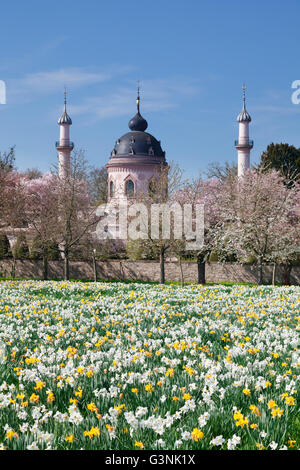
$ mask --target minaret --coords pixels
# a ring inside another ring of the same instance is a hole
[[[65,89],[64,96],[64,110],[61,116],[58,121],[60,128],[60,140],[56,142],[56,147],[58,152],[59,168],[59,178],[66,178],[70,173],[70,155],[74,145],[69,139],[70,135],[70,125],[72,125],[72,121],[67,113],[66,106],[66,101],[67,103],[66,96],[67,93]]]
[[[238,176],[243,176],[245,172],[250,169],[250,151],[253,147],[253,140],[249,140],[249,123],[251,122],[251,118],[249,114],[246,109],[245,100],[246,102],[245,93],[246,88],[247,87],[243,86],[243,107],[241,113],[238,115],[237,120],[239,123],[239,139],[235,141],[235,147],[238,152]]]

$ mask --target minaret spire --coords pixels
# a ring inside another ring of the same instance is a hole
[[[67,113],[66,104],[67,106],[67,97],[66,99],[67,92],[65,87],[64,94],[64,110],[61,116],[58,121],[60,128],[60,140],[56,142],[56,147],[58,151],[59,167],[59,176],[62,178],[66,178],[70,173],[70,155],[74,145],[70,140],[70,125],[72,125],[72,121],[70,117]]]
[[[245,172],[250,169],[250,151],[253,147],[253,140],[249,140],[249,125],[251,121],[251,117],[246,109],[246,87],[244,83],[242,88],[243,94],[243,104],[241,113],[238,115],[237,120],[239,124],[239,139],[235,141],[235,147],[238,152],[238,176],[243,176]]]

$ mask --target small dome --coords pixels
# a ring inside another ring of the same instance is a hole
[[[147,121],[143,118],[139,112],[137,112],[135,116],[130,120],[128,125],[131,130],[134,131],[144,131],[147,129],[148,125]]]
[[[67,93],[65,89],[64,96],[64,110],[61,116],[58,121],[58,124],[66,124],[71,125],[72,123],[72,121],[70,117],[67,113],[66,106],[67,103],[66,96]]]
[[[251,122],[251,117],[247,111],[246,108],[246,94],[245,96],[246,87],[244,84],[242,88],[243,92],[243,105],[242,110],[238,116],[237,117],[237,121],[240,122]]]
[[[59,119],[58,122],[58,124],[67,124],[72,125],[72,121],[70,117],[67,113],[65,110]]]
[[[140,91],[139,85],[139,81],[138,84],[138,91],[136,103],[137,105],[137,112],[135,116],[130,120],[128,125],[131,131],[139,131],[143,132],[147,129],[148,125],[147,121],[141,116],[140,111],[140,98],[139,89]]]
[[[245,108],[244,106],[242,110],[240,113],[237,117],[237,121],[240,122],[251,122],[251,117]]]

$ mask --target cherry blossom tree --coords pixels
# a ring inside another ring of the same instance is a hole
[[[96,214],[96,206],[89,191],[85,161],[81,152],[74,152],[71,161],[71,169],[68,178],[60,178],[56,175],[57,215],[56,236],[64,261],[64,278],[69,280],[69,261],[71,252],[77,248],[84,240],[84,245],[87,246],[91,243],[91,234],[95,229],[97,222],[101,219]]]
[[[152,208],[156,206],[159,212],[158,206],[171,203],[176,201],[176,194],[186,183],[184,176],[184,171],[179,165],[174,162],[170,162],[169,166],[163,165],[158,167],[157,171],[153,176],[149,185],[149,191],[140,193],[137,198],[137,202],[142,203],[147,209],[147,214],[151,214],[151,224],[156,226],[156,230],[153,231],[158,236],[153,236],[152,229],[148,228],[148,222],[143,221],[140,225],[140,232],[144,235],[139,243],[135,244],[138,249],[141,243],[151,251],[154,253],[158,253],[160,265],[160,283],[165,284],[165,262],[166,254],[171,250],[174,245],[173,232],[171,228],[170,232],[170,236],[165,236],[162,229],[162,223],[159,213],[156,222],[154,222]],[[141,220],[144,218],[141,214]]]
[[[15,226],[16,224],[23,225],[23,198],[21,189],[22,185],[22,179],[21,175],[14,171],[8,172],[0,172],[0,222],[1,228],[9,226]]]
[[[218,196],[222,183],[223,182],[215,178],[204,180],[200,175],[199,177],[191,181],[181,190],[177,192],[174,198],[182,205],[191,203],[194,208],[196,204],[202,204],[204,207],[204,238],[202,247],[195,252],[195,255],[197,259],[198,273],[198,283],[205,283],[205,264],[211,253],[214,247],[215,241],[215,228],[219,222],[218,212],[216,207],[218,203]]]
[[[276,267],[279,265],[283,266],[283,276],[282,283],[285,284],[290,285],[290,276],[293,264],[299,264],[300,258],[300,184],[297,184],[294,188],[292,196],[292,201],[291,208],[287,216],[284,225],[280,219],[274,228],[274,232],[276,235],[273,240],[272,250],[268,260],[273,263],[273,276],[272,283],[275,284]]]
[[[24,214],[28,229],[38,239],[43,261],[43,279],[47,279],[48,275],[48,254],[51,245],[57,238],[58,206],[57,177],[51,173],[47,173],[41,177],[35,179],[27,178],[23,180],[24,210]]]
[[[228,254],[236,254],[241,261],[253,256],[258,260],[259,272],[259,283],[263,283],[263,263],[276,258],[283,260],[285,256],[292,257],[297,250],[299,243],[299,231],[295,233],[293,240],[289,245],[289,254],[284,255],[285,242],[291,236],[293,220],[291,216],[295,209],[299,192],[299,185],[289,189],[284,183],[284,179],[277,171],[273,170],[265,173],[258,171],[248,171],[242,178],[234,177],[223,182],[218,196],[217,213],[221,222],[217,227],[215,241],[219,251]]]

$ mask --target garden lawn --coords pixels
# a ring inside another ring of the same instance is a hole
[[[300,449],[299,386],[299,353],[300,287],[190,286],[182,288],[172,285],[35,281],[0,281],[0,448],[11,449],[286,449]]]

